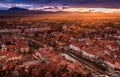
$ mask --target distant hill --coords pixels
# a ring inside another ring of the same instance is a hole
[[[47,14],[51,14],[62,13],[62,11],[54,12],[48,11],[34,10],[15,10],[11,9],[13,10],[0,10],[0,17],[4,17],[5,15],[5,17],[10,16],[30,16],[34,15]]]
[[[28,10],[28,9],[16,7],[11,7],[13,8],[9,8],[8,11],[18,11],[21,10],[19,11],[24,10]]]

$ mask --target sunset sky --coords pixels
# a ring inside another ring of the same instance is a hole
[[[30,10],[37,10],[52,11],[70,11],[85,12],[89,12],[87,11],[96,12],[120,12],[120,0],[0,0],[0,10],[5,10],[9,8],[14,7],[26,8]]]

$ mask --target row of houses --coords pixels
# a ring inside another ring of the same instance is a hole
[[[113,46],[109,45],[111,43],[106,44],[106,48],[105,46],[101,47],[103,46],[99,47],[101,46],[97,46],[97,42],[96,45],[92,47],[92,43],[90,41],[85,44],[88,44],[89,42],[90,45],[83,46],[82,48],[78,47],[81,45],[78,41],[78,44],[74,43],[76,44],[71,44],[69,45],[69,49],[75,50],[74,51],[78,54],[82,54],[82,56],[86,58],[91,60],[92,62],[94,60],[99,61],[103,61],[101,62],[105,64],[109,66],[108,67],[115,69],[119,69],[120,71],[120,66],[119,68],[120,64],[120,59],[118,58],[119,56],[119,49],[117,45],[116,47],[114,43],[113,42]],[[105,45],[105,42],[104,43]]]
[[[0,61],[5,60],[3,61],[8,61],[21,60],[22,58],[22,53],[28,53],[29,51],[29,46],[27,45],[22,44],[24,45],[8,45],[2,44],[0,51]]]
[[[49,27],[44,27],[42,28],[31,28],[19,29],[0,29],[0,33],[8,33],[19,32],[17,33],[22,32],[24,32],[22,31],[27,32],[37,32],[48,31],[52,29]]]

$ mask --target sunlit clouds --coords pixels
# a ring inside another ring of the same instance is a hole
[[[116,12],[120,13],[120,9],[118,8],[100,8],[94,7],[96,8],[92,8],[86,7],[88,8],[81,7],[83,8],[79,7],[75,7],[63,5],[46,5],[48,4],[44,5],[34,5],[30,4],[18,3],[19,4],[15,3],[14,4],[10,3],[5,3],[7,4],[0,3],[0,9],[3,10],[3,9],[6,10],[12,7],[15,7],[26,8],[30,10],[38,10],[47,11],[51,11],[55,12],[58,11],[73,12],[102,12],[107,13]]]
[[[6,4],[0,3],[0,9],[2,10],[6,10],[12,7],[18,7],[23,8],[27,8],[34,7],[32,5],[19,3],[20,4]]]
[[[61,6],[49,6],[45,5],[47,6],[34,7],[27,8],[30,10],[36,10],[49,11],[53,11],[54,12],[59,11],[63,11],[63,7]]]
[[[63,11],[74,12],[102,12],[107,13],[116,12],[120,12],[120,9],[107,8],[65,8],[67,9],[63,9]]]
[[[74,12],[87,12],[91,11],[87,8],[65,8],[67,9],[63,9],[63,11]]]

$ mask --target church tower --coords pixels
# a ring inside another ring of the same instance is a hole
[[[2,47],[2,51],[7,51],[7,48],[5,44],[3,43],[1,47]]]

